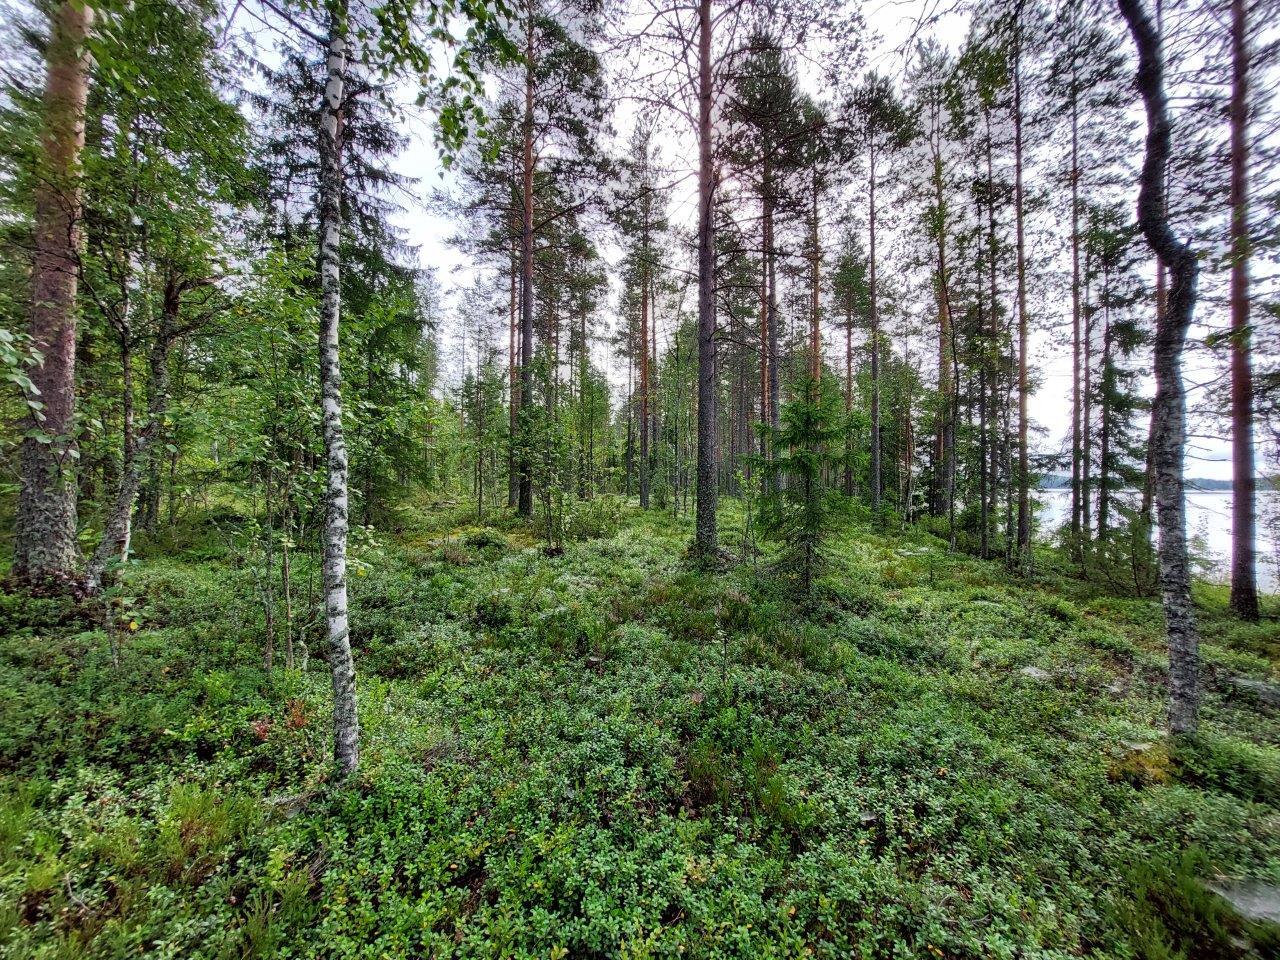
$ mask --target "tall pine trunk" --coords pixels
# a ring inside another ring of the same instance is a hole
[[[1028,403],[1028,335],[1023,178],[1023,119],[1021,65],[1021,13],[1016,26],[1014,77],[1014,117],[1016,260],[1018,312],[1018,355],[1017,378],[1018,406],[1017,515],[1017,551],[1019,564],[1030,560],[1031,523],[1029,498]]]
[[[711,46],[711,0],[699,0],[698,101],[699,178],[698,254],[697,477],[695,530],[695,552],[704,556],[713,556],[717,548],[716,378],[714,227],[713,223],[714,181],[712,142],[712,112],[713,104]]]
[[[1072,552],[1078,562],[1084,561],[1081,547],[1082,421],[1080,371],[1082,344],[1080,284],[1079,147],[1078,87],[1074,61],[1071,85],[1071,225],[1072,264],[1071,294],[1072,302],[1072,440],[1071,463],[1071,517],[1070,524]]]
[[[988,327],[986,331],[983,370],[987,383],[985,402],[987,426],[985,452],[986,495],[981,506],[981,557],[989,558],[992,526],[996,513],[998,490],[998,471],[997,467],[999,422],[998,387],[998,329],[997,244],[995,218],[995,192],[993,168],[993,147],[990,108],[984,109],[987,200],[988,280]]]
[[[946,243],[946,218],[940,133],[935,129],[933,165],[934,198],[937,212],[936,231],[938,312],[939,316],[937,361],[940,402],[935,426],[934,479],[935,494],[932,510],[935,516],[950,511],[954,498],[955,457],[954,436],[955,382],[953,378],[953,359],[948,355],[953,339]]]
[[[871,343],[871,467],[871,506],[874,513],[878,514],[881,506],[881,453],[879,359],[879,323],[876,251],[876,209],[875,190],[876,182],[874,133],[868,138],[869,152],[869,188],[868,192],[869,234],[869,304]]]
[[[1168,222],[1165,201],[1165,176],[1171,149],[1171,125],[1165,88],[1162,43],[1140,0],[1117,0],[1138,51],[1137,86],[1144,102],[1147,130],[1138,201],[1138,223],[1149,245],[1169,271],[1170,286],[1166,306],[1158,321],[1154,346],[1155,398],[1153,404],[1153,434],[1159,538],[1160,581],[1167,628],[1170,667],[1169,722],[1173,734],[1195,734],[1198,721],[1198,639],[1190,591],[1190,576],[1187,552],[1183,461],[1186,438],[1185,392],[1182,378],[1181,355],[1196,303],[1198,268],[1194,251],[1174,234]]]
[[[640,363],[640,440],[639,495],[641,509],[648,509],[650,496],[650,446],[649,347],[650,302],[649,263],[649,196],[643,199],[641,294]]]
[[[521,235],[520,334],[521,410],[531,410],[533,405],[533,340],[534,334],[533,275],[534,253],[533,247],[534,119],[533,115],[534,23],[532,5],[526,12],[524,79],[524,113],[522,121],[522,140],[523,154],[521,186],[522,206]],[[526,519],[532,517],[533,505],[531,452],[529,445],[532,439],[521,430],[519,440],[518,514]]]
[[[811,264],[811,301],[809,374],[815,380],[820,380],[822,373],[820,316],[821,296],[821,251],[819,231],[819,175],[815,164],[812,176],[810,223]]]
[[[771,427],[776,429],[780,423],[779,325],[780,319],[777,300],[776,253],[774,246],[774,218],[776,201],[771,180],[766,176],[769,186],[766,195],[768,199],[765,218],[765,248],[767,291],[768,329],[768,421]]]
[[[508,356],[508,435],[507,453],[508,483],[508,509],[517,507],[519,488],[519,473],[517,465],[516,446],[518,431],[519,399],[519,388],[517,384],[517,373],[519,369],[518,350],[518,304],[519,252],[513,236],[509,256],[509,333]],[[512,173],[516,172],[514,150],[512,160]]]
[[[339,328],[341,304],[341,215],[344,76],[347,62],[346,9],[340,1],[330,12],[325,88],[321,107],[319,208],[321,307],[319,344],[323,434],[327,471],[326,509],[324,535],[323,579],[330,664],[334,697],[334,756],[338,775],[344,779],[357,769],[360,751],[355,672],[349,637],[346,562],[348,523],[348,461],[343,430],[339,349]]]
[[[844,407],[846,421],[845,438],[845,459],[843,467],[843,485],[846,496],[852,496],[854,491],[853,466],[853,432],[851,428],[853,399],[853,351],[852,334],[854,322],[853,309],[853,297],[850,293],[846,303],[845,332],[845,362]]]
[[[1110,275],[1108,266],[1104,266],[1103,281],[1103,335],[1100,379],[1100,423],[1097,528],[1098,541],[1105,559],[1107,552],[1107,542],[1110,531],[1110,501],[1112,496],[1111,473],[1112,450],[1111,445],[1114,418],[1113,403],[1115,384],[1115,372],[1113,362],[1113,342],[1110,313]]]
[[[1231,275],[1230,280],[1232,460],[1233,474],[1232,525],[1231,608],[1244,620],[1258,621],[1259,607],[1256,577],[1256,509],[1253,428],[1253,393],[1249,321],[1248,276],[1250,249],[1247,174],[1248,152],[1248,82],[1249,60],[1246,0],[1231,0],[1232,90],[1230,108],[1231,185],[1230,189]]]
[[[94,21],[94,8],[74,0],[64,0],[54,9],[48,46],[41,140],[41,167],[35,192],[34,245],[29,332],[43,359],[29,371],[35,394],[28,399],[41,405],[22,444],[20,475],[21,482],[15,520],[13,571],[17,576],[38,579],[73,576],[78,561],[76,484],[72,472],[75,456],[75,374],[77,267],[81,229],[80,157],[85,137],[85,113],[90,67],[85,41]]]

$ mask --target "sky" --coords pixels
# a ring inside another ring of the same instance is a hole
[[[1040,384],[1029,400],[1029,412],[1035,431],[1032,442],[1037,453],[1058,453],[1068,446],[1070,426],[1071,348],[1062,342],[1063,330],[1070,330],[1070,303],[1059,300],[1041,304],[1032,317],[1030,362]],[[468,256],[449,243],[457,227],[422,202],[410,202],[397,218],[423,267],[436,267],[446,291],[446,303],[456,303],[456,290],[473,282],[478,272]],[[921,16],[938,8],[938,0],[880,0],[862,7],[869,31],[880,38],[868,53],[867,66],[898,77],[906,64],[902,48]],[[451,175],[441,167],[432,141],[430,119],[420,111],[406,111],[410,144],[394,163],[399,172],[416,180],[416,195],[423,199],[434,189],[451,189]],[[1220,425],[1194,423],[1187,451],[1187,476],[1229,480],[1231,473],[1229,440]],[[1193,406],[1206,383],[1220,375],[1218,363],[1202,351],[1188,354],[1185,374]],[[696,183],[686,175],[672,193],[671,214],[673,222],[691,227],[696,211]],[[967,22],[955,14],[942,17],[928,32],[952,50],[963,41]],[[696,154],[687,138],[678,132],[666,134],[661,149],[672,164]],[[1225,325],[1225,317],[1211,305],[1202,304],[1192,340]],[[619,105],[613,121],[619,144],[624,144],[638,108],[625,101]],[[1034,229],[1029,236],[1028,258],[1031,264],[1056,255],[1038,247]],[[616,295],[597,322],[610,330],[616,327]],[[612,242],[601,237],[602,252],[607,262],[616,263],[620,252]],[[811,93],[822,96],[811,75],[801,67],[801,80]],[[612,372],[616,388],[625,388],[625,370]],[[830,329],[828,352],[834,360],[837,332]],[[1142,388],[1149,397],[1155,386],[1148,374]],[[597,362],[607,362],[604,345],[597,345]],[[881,269],[893,267],[890,236],[890,249]],[[850,199],[856,203],[862,187],[858,185]],[[830,222],[826,231],[833,239],[837,232]],[[660,337],[668,329],[660,320]],[[687,308],[692,309],[692,290]]]

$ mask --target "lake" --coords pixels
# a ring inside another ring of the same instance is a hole
[[[1209,579],[1221,582],[1228,582],[1230,570],[1232,491],[1194,491],[1187,494],[1187,528],[1189,537],[1196,538],[1191,548],[1210,561]],[[1258,492],[1258,581],[1261,592],[1273,593],[1280,589],[1280,546],[1277,542],[1275,532],[1280,511],[1280,491]],[[1069,521],[1070,493],[1068,489],[1037,490],[1035,494],[1041,504],[1038,513],[1041,535],[1047,539],[1060,527]]]

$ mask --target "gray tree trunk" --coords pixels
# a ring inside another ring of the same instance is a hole
[[[713,105],[711,47],[711,0],[699,0],[699,71],[698,84],[699,122],[698,323],[698,349],[697,478],[694,552],[706,556],[714,555],[717,549],[717,468],[716,425],[715,261],[713,224],[714,176],[712,149],[712,109]]]
[[[81,229],[79,162],[85,135],[84,119],[89,79],[89,58],[84,43],[95,19],[92,6],[65,0],[53,12],[47,59],[40,174],[35,192],[34,249],[29,332],[43,359],[30,372],[36,395],[28,398],[42,406],[29,425],[35,435],[24,438],[21,451],[20,488],[15,520],[13,574],[36,579],[72,577],[78,562],[76,485],[72,474],[75,458],[75,375],[77,266]]]
[[[160,323],[150,354],[147,386],[148,420],[140,433],[127,444],[120,482],[99,543],[87,567],[86,578],[89,590],[95,593],[101,590],[107,570],[112,563],[127,562],[131,541],[133,512],[144,473],[148,472],[155,442],[162,434],[168,402],[169,380],[169,353],[174,340],[181,293],[181,287],[171,286],[166,292]]]
[[[881,473],[880,387],[879,380],[879,325],[876,251],[875,150],[873,132],[869,141],[869,303],[871,344],[871,434],[870,440],[871,504],[873,513],[879,514],[882,494]]]
[[[1181,354],[1196,302],[1198,270],[1195,253],[1173,233],[1166,214],[1165,177],[1171,146],[1171,126],[1165,89],[1162,43],[1140,0],[1117,0],[1138,51],[1137,85],[1145,106],[1147,130],[1137,209],[1138,223],[1148,243],[1169,272],[1170,284],[1166,308],[1159,313],[1154,346],[1154,370],[1157,383],[1152,416],[1152,436],[1159,537],[1160,582],[1167,627],[1170,666],[1169,723],[1173,734],[1195,734],[1198,720],[1198,639],[1191,597],[1186,539],[1183,458],[1186,440],[1185,395],[1181,372]]]
[[[1018,317],[1018,355],[1017,378],[1018,404],[1017,513],[1016,543],[1018,562],[1025,565],[1030,559],[1031,527],[1029,494],[1028,407],[1028,337],[1023,172],[1023,120],[1021,62],[1021,19],[1016,24],[1014,78],[1015,200],[1016,228],[1016,258]]]
[[[533,217],[534,153],[533,80],[534,56],[534,13],[531,4],[526,13],[524,100],[524,114],[522,120],[522,191],[520,317],[520,357],[521,379],[520,406],[522,410],[533,408],[534,268]],[[518,514],[527,519],[532,517],[533,507],[532,464],[529,446],[531,439],[521,430],[519,450]]]
[[[940,406],[936,428],[934,468],[935,472],[935,497],[932,509],[935,515],[953,513],[956,464],[955,452],[956,386],[959,377],[953,376],[956,363],[947,259],[947,220],[944,200],[943,167],[939,123],[935,117],[933,140],[933,174],[934,198],[938,213],[936,228],[937,268],[937,293],[939,317],[938,372]]]
[[[650,321],[649,248],[649,226],[651,198],[648,192],[647,153],[645,159],[646,193],[641,203],[642,227],[642,250],[643,264],[641,281],[640,367],[639,376],[640,408],[640,438],[639,497],[641,509],[648,509],[650,497],[650,377],[649,332]],[[585,359],[585,330],[583,337]]]
[[[1072,273],[1071,286],[1072,310],[1072,352],[1073,364],[1072,387],[1071,536],[1071,552],[1078,562],[1083,562],[1081,517],[1082,447],[1082,424],[1080,368],[1082,348],[1081,333],[1080,225],[1079,184],[1081,176],[1079,157],[1079,131],[1078,86],[1073,60],[1071,87],[1071,216]]]
[[[348,526],[348,462],[343,431],[339,347],[341,257],[340,244],[341,231],[342,155],[344,78],[347,57],[346,8],[340,3],[330,13],[326,84],[321,109],[320,151],[321,159],[319,200],[320,264],[322,296],[319,340],[323,433],[327,470],[326,512],[324,534],[323,576],[330,663],[334,696],[334,754],[338,775],[344,779],[356,770],[359,760],[359,727],[356,693],[356,678],[349,637],[346,562]]]
[[[1253,390],[1249,317],[1249,271],[1250,241],[1248,221],[1248,84],[1249,58],[1246,0],[1232,0],[1231,34],[1233,77],[1230,111],[1231,129],[1231,278],[1230,282],[1231,338],[1231,383],[1233,490],[1231,608],[1243,620],[1257,621],[1260,616],[1256,574],[1256,526],[1255,461],[1253,435]]]

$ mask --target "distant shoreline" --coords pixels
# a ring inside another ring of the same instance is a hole
[[[1203,479],[1192,479],[1185,482],[1187,493],[1231,493],[1234,489],[1233,482]],[[1051,484],[1042,483],[1037,485],[1036,489],[1041,492],[1070,492],[1072,488],[1069,481],[1065,482],[1055,476]],[[1280,481],[1273,478],[1258,477],[1256,490],[1260,493],[1280,492]],[[1128,492],[1135,492],[1138,488],[1124,487],[1120,489]]]
[[[1220,488],[1197,488],[1188,486],[1185,493],[1192,494],[1206,493],[1215,494],[1230,494],[1234,492],[1232,487]],[[1071,487],[1058,487],[1039,487],[1035,488],[1037,492],[1046,493],[1071,493]],[[1280,488],[1258,486],[1256,493],[1280,493]],[[1125,487],[1118,492],[1135,493],[1140,492],[1139,488]]]

